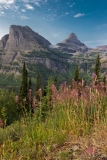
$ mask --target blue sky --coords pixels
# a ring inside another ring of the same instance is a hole
[[[25,26],[26,25],[30,27],[36,32],[43,36],[47,39],[53,44],[60,42],[68,36],[72,32],[76,34],[79,40],[83,42],[89,47],[95,47],[101,45],[107,45],[107,0],[0,0],[0,38],[9,32],[9,26],[13,24]]]

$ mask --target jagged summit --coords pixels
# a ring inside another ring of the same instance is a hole
[[[84,43],[80,42],[75,34],[76,33],[70,33],[70,35],[64,40],[60,43],[56,44],[57,48],[59,48],[61,51],[69,53],[82,52],[84,52],[88,50],[88,48]]]
[[[67,39],[76,38],[77,40],[77,35],[76,37],[75,33],[70,33],[70,34]]]
[[[30,27],[26,26],[12,25],[11,25],[9,30],[9,34],[4,36],[0,41],[0,49],[2,49],[6,51],[30,51],[34,50],[34,49],[38,51],[43,50],[44,50],[44,47],[42,46],[47,46],[51,45],[51,43],[43,37],[37,33],[33,31]]]
[[[75,34],[75,33],[71,33],[66,39],[61,42],[64,43],[70,43],[76,41],[77,43],[78,39],[76,35]]]

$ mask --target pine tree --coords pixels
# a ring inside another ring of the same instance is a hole
[[[46,87],[45,88],[45,94],[42,99],[41,112],[41,118],[44,120],[46,117],[49,111],[50,112],[52,109],[52,87],[51,89],[53,82],[54,84],[54,81],[52,77],[51,76],[48,80],[48,83]]]
[[[20,89],[19,96],[20,101],[23,101],[21,100],[25,99],[27,100],[28,88],[28,75],[25,63],[24,61],[23,68],[22,77],[22,81]]]
[[[100,58],[99,53],[96,59],[95,70],[94,69],[96,76],[97,74],[97,79],[101,78],[100,77],[100,69],[101,63],[100,62]]]
[[[29,78],[28,87],[28,101],[29,107],[31,111],[31,113],[35,113],[34,112],[32,105],[33,101],[33,97],[32,84],[31,78]]]
[[[36,98],[39,102],[40,101],[40,97],[38,93],[38,91],[41,87],[41,78],[39,73],[38,72],[36,79]]]
[[[41,85],[41,78],[39,72],[36,78],[36,92],[40,89]]]
[[[74,76],[74,80],[78,82],[79,80],[79,70],[78,65],[77,65]]]
[[[54,84],[57,85],[57,76],[55,76],[54,79]]]
[[[32,89],[32,83],[31,78],[29,78],[28,87],[28,89]]]
[[[106,76],[104,76],[103,78],[104,86],[106,83]]]

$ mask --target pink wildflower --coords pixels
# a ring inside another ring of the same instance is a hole
[[[17,94],[15,97],[15,101],[17,104],[19,100],[19,96]]]
[[[42,97],[42,90],[41,87],[38,91],[38,94],[41,100]]]
[[[29,92],[32,92],[32,89],[29,89]]]
[[[33,109],[37,108],[36,107],[36,103],[34,101],[32,104]]]
[[[96,152],[96,149],[94,147],[90,147],[86,149],[86,153],[91,156],[94,156]]]
[[[94,77],[98,76],[94,73],[91,75]]]

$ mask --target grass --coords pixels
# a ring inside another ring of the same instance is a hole
[[[69,160],[73,157],[76,157],[78,159],[83,159],[85,160],[92,159],[92,155],[86,155],[84,152],[88,147],[93,146],[97,149],[100,149],[102,153],[107,153],[106,147],[107,143],[106,139],[107,135],[107,104],[106,106],[107,98],[106,87],[103,83],[89,87],[84,86],[80,83],[72,82],[72,88],[63,83],[57,91],[56,87],[52,84],[52,100],[51,98],[52,111],[48,110],[46,118],[42,120],[40,115],[41,107],[36,109],[33,117],[29,115],[22,117],[19,122],[18,120],[9,126],[5,128],[0,128],[0,159],[3,160],[46,160],[52,160],[56,159],[63,160]],[[78,145],[79,150],[72,151],[72,146]],[[77,91],[81,91],[81,95],[77,93],[80,93]]]

